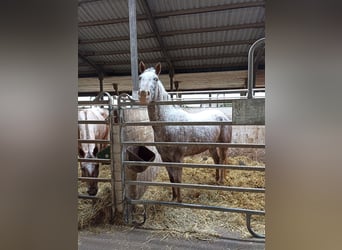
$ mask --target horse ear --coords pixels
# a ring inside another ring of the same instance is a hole
[[[162,63],[158,62],[155,67],[156,74],[159,75],[161,71],[161,64]]]
[[[145,71],[145,67],[146,68],[144,63],[142,62],[144,61],[140,61],[139,66],[139,73],[143,73]]]

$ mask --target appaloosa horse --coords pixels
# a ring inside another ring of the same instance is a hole
[[[84,140],[109,139],[109,128],[107,124],[78,124],[78,138]],[[108,110],[95,107],[94,108],[84,109],[78,109],[78,121],[93,120],[105,120],[108,116]],[[107,144],[83,143],[78,143],[78,154],[80,158],[96,158],[97,153],[103,149]],[[99,173],[99,163],[93,162],[81,162],[80,164],[82,175],[82,177],[98,177]],[[98,190],[98,184],[96,180],[87,181],[88,186],[87,193],[92,196],[96,195]]]
[[[224,122],[229,121],[228,117],[222,112],[216,109],[211,109],[195,113],[188,113],[179,106],[173,105],[158,105],[153,102],[158,101],[171,100],[170,96],[166,91],[158,76],[161,70],[161,64],[159,63],[153,68],[145,69],[144,63],[140,61],[139,68],[140,72],[139,81],[139,89],[138,94],[140,103],[147,104],[149,119],[152,121],[182,121],[186,122],[197,121],[219,121]],[[154,132],[155,142],[219,142],[225,143],[231,142],[232,129],[230,125],[199,125],[201,126],[187,125],[175,126],[153,126]],[[156,146],[163,162],[183,162],[183,157],[194,155],[209,150],[215,164],[223,164],[227,156],[228,147],[222,147],[214,148],[202,144],[197,146]],[[182,168],[178,168],[166,167],[169,177],[171,183],[181,183],[182,177]],[[223,184],[226,172],[222,169],[216,169],[216,182]],[[181,197],[180,188],[172,187],[173,200],[181,201]]]

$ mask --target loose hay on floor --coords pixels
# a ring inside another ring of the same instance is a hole
[[[97,196],[101,199],[96,200],[80,199],[78,201],[78,228],[83,229],[87,227],[96,225],[109,223],[111,219],[111,207],[112,203],[111,196],[111,184],[109,183],[99,182],[98,185],[99,188]],[[100,168],[100,172],[99,177],[104,178],[109,178],[111,175],[110,165],[105,165]],[[86,194],[87,186],[86,182],[80,182],[79,180],[78,187],[78,192],[81,194]]]
[[[246,227],[246,222],[244,214],[222,212],[205,210],[173,207],[157,205],[146,205],[147,219],[145,223],[142,227],[161,230],[163,234],[188,238],[193,237],[204,239],[209,236],[228,236],[251,237]],[[265,206],[265,198],[263,193],[247,193],[197,189],[188,189],[182,188],[183,203],[202,204],[216,206],[242,208],[257,210],[264,210]],[[92,205],[90,201],[79,201],[79,228],[84,228],[101,222],[106,223],[110,222],[103,215],[103,207],[110,206],[111,200],[110,194],[105,198],[106,188],[100,186],[107,185],[110,187],[110,183],[100,183],[99,197],[103,197],[103,204]],[[231,170],[227,172],[225,184],[231,186],[265,188],[264,176],[264,172],[252,171],[243,171]],[[214,169],[183,168],[183,183],[192,183],[216,185]],[[156,187],[150,186],[141,199],[149,200],[170,201],[172,196],[171,188],[165,187]],[[261,163],[253,161],[246,157],[239,156],[228,159],[228,164],[237,165],[265,165]],[[252,228],[258,233],[265,234],[265,223],[264,216],[252,216]],[[204,163],[213,164],[212,158],[205,154],[195,156],[186,158],[184,162],[193,163]],[[170,182],[165,167],[162,167],[155,181],[162,182]],[[110,177],[110,171],[109,166],[107,173],[101,169],[101,177]]]
[[[147,220],[143,227],[174,230],[183,234],[193,232],[200,233],[204,235],[219,235],[223,236],[232,233],[236,233],[243,237],[249,237],[250,235],[246,227],[245,214],[229,213],[205,210],[172,207],[157,205],[150,205],[147,210]],[[257,210],[264,210],[264,194],[256,193],[226,192],[228,191],[183,189],[182,192],[183,202],[215,206],[243,208]],[[230,186],[251,187],[256,187],[260,188],[264,187],[264,173],[253,171],[228,171],[225,183]],[[206,169],[184,168],[183,177],[183,182],[187,183],[210,184],[215,185],[215,169]],[[171,188],[149,187],[142,199],[151,200],[170,201],[172,195]],[[255,231],[264,235],[265,225],[264,216],[252,216],[252,226]],[[245,157],[236,157],[229,160],[227,164],[248,165],[264,165],[253,161]],[[205,163],[212,164],[213,162],[211,158],[202,155],[189,158],[186,158],[185,162],[192,163]],[[169,181],[166,170],[162,168],[158,176],[156,181],[165,182]]]

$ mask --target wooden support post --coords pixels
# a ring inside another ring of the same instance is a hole
[[[99,78],[99,88],[100,86],[99,90],[100,88],[100,93],[103,92],[103,84],[104,76],[103,72],[100,72],[98,76]]]

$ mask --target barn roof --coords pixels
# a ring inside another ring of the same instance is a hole
[[[166,0],[137,0],[136,10],[137,16],[138,60],[142,60],[148,65],[153,65],[158,62],[162,62],[163,73],[168,73],[172,66],[175,73],[185,73],[242,70],[246,70],[248,51],[252,43],[265,36],[265,1],[261,0]],[[78,37],[79,78],[90,77],[97,77],[99,73],[105,76],[131,76],[128,7],[128,0],[78,0]],[[262,54],[259,58],[259,68],[264,68],[264,57]]]

